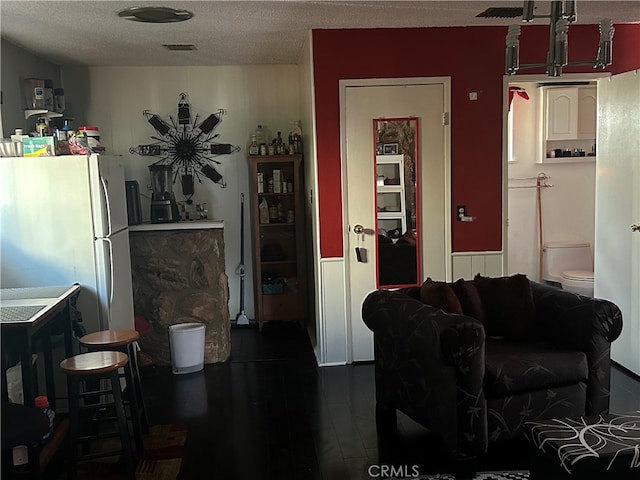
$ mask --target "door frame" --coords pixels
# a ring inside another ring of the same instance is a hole
[[[451,111],[451,77],[405,77],[397,78],[339,79],[340,138],[341,180],[341,195],[344,200],[342,208],[343,258],[345,286],[345,307],[346,356],[347,363],[353,363],[352,336],[351,299],[350,282],[349,247],[348,205],[346,201],[348,197],[348,180],[346,158],[346,88],[355,87],[426,85],[434,85],[439,84],[443,86],[445,121],[443,117],[444,151],[444,175],[445,209],[443,213],[445,234],[445,273],[447,282],[451,280],[452,270],[451,215],[451,125],[449,112]]]
[[[502,163],[502,272],[508,272],[508,264],[509,252],[508,237],[509,233],[508,226],[508,204],[509,200],[508,179],[509,164],[508,159],[509,146],[508,129],[509,93],[509,85],[515,83],[533,83],[537,82],[554,83],[559,83],[577,81],[596,81],[611,76],[610,72],[584,73],[565,74],[560,77],[550,77],[545,74],[503,75],[503,117],[502,121],[503,129]],[[538,115],[542,114],[538,111]]]

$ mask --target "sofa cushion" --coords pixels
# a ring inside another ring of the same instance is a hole
[[[478,291],[473,281],[467,281],[462,278],[450,285],[456,295],[461,305],[463,315],[469,316],[478,320],[484,324],[485,322],[485,316],[483,304]]]
[[[487,338],[485,344],[485,374],[484,379],[485,393],[487,397],[500,397],[512,395],[517,393],[541,390],[549,390],[559,386],[574,384],[586,380],[588,376],[588,366],[586,355],[582,352],[562,350],[552,346],[540,343],[527,343]]]
[[[488,336],[506,337],[513,339],[529,339],[534,332],[535,314],[532,293],[529,281],[525,275],[519,274],[508,277],[498,277],[494,278],[484,277],[478,274],[474,279],[474,283],[479,293],[483,305],[485,317],[485,326]]]
[[[430,278],[427,278],[423,284],[420,291],[420,300],[424,303],[443,310],[448,313],[461,314],[463,313],[460,302],[450,285],[444,282],[434,281]]]

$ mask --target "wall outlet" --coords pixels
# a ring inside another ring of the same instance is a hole
[[[24,465],[28,463],[28,448],[24,444],[19,446],[13,447],[12,451],[13,461],[13,465],[16,466]]]

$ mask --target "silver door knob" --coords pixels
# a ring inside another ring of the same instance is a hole
[[[640,230],[640,225],[634,224],[631,226],[632,232],[639,232]]]
[[[357,234],[363,234],[365,229],[364,228],[362,225],[358,224],[356,224],[353,228],[354,233]]]

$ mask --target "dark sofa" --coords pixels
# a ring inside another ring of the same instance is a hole
[[[608,301],[584,297],[547,285],[531,282],[522,275],[492,279],[478,276],[472,281],[460,280],[452,284],[427,280],[423,286],[399,291],[379,290],[368,295],[363,305],[363,320],[374,333],[377,413],[378,429],[387,433],[396,427],[396,408],[440,437],[444,449],[457,459],[472,459],[486,451],[490,443],[521,436],[525,421],[607,412],[609,407],[610,363],[610,344],[621,334],[622,316],[616,305]]]

